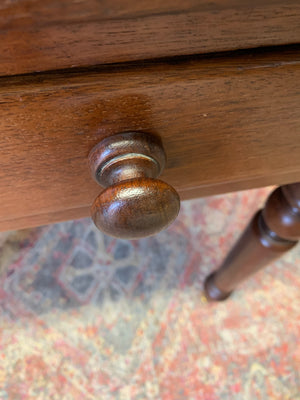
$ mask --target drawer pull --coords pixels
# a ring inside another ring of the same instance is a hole
[[[154,234],[167,227],[176,217],[179,211],[180,205],[179,197],[175,189],[163,181],[156,179],[164,169],[166,158],[160,139],[154,136],[141,132],[124,132],[105,138],[92,149],[88,157],[90,170],[93,177],[105,189],[95,200],[91,209],[92,218],[96,226],[102,231],[109,235],[121,238],[132,239],[144,237]]]

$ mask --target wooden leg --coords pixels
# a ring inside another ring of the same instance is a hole
[[[300,237],[300,183],[296,183],[277,188],[269,197],[264,208],[257,213],[250,222],[246,229],[225,260],[221,267],[207,278],[204,285],[207,299],[216,301],[225,300],[239,284],[241,282],[253,274],[278,258],[297,244]]]

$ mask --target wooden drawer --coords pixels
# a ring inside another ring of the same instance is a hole
[[[88,215],[89,206],[99,192],[99,188],[90,177],[87,165],[87,156],[90,149],[104,137],[121,131],[138,130],[155,133],[161,136],[168,158],[167,167],[162,178],[176,188],[183,199],[192,197],[272,184],[281,184],[300,180],[300,52],[296,47],[287,51],[243,54],[230,57],[200,58],[171,63],[151,63],[140,65],[105,67],[92,70],[65,74],[54,73],[31,76],[1,78],[0,95],[0,202],[0,228],[4,230],[24,227]]]

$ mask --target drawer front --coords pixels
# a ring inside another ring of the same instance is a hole
[[[174,64],[146,64],[142,67],[110,67],[87,73],[55,74],[21,77],[2,78],[0,88],[0,202],[0,229],[10,229],[88,215],[89,206],[99,192],[99,187],[90,177],[87,165],[87,156],[91,148],[103,138],[119,132],[133,130],[151,132],[159,135],[162,139],[168,160],[162,178],[177,189],[183,199],[203,195],[213,194],[259,186],[285,183],[300,180],[300,58],[298,50],[278,53],[251,54],[229,58],[196,59]]]
[[[215,0],[211,2],[204,0],[141,0],[113,0],[87,0],[83,1],[73,0],[20,0],[0,2],[0,75],[10,75],[32,72],[85,66],[182,55],[198,54],[256,47],[292,44],[300,42],[300,5],[298,0]]]

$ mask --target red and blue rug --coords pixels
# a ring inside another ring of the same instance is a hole
[[[0,234],[0,258],[1,274],[0,299],[0,400],[55,400],[179,400],[300,400],[300,307],[300,248],[296,247],[290,253],[249,280],[226,302],[215,304],[207,303],[202,292],[204,278],[219,265],[256,209],[263,204],[269,189],[261,189],[183,202],[179,218],[170,228],[154,237],[137,241],[116,240],[100,233],[88,219],[66,222],[40,228]]]

